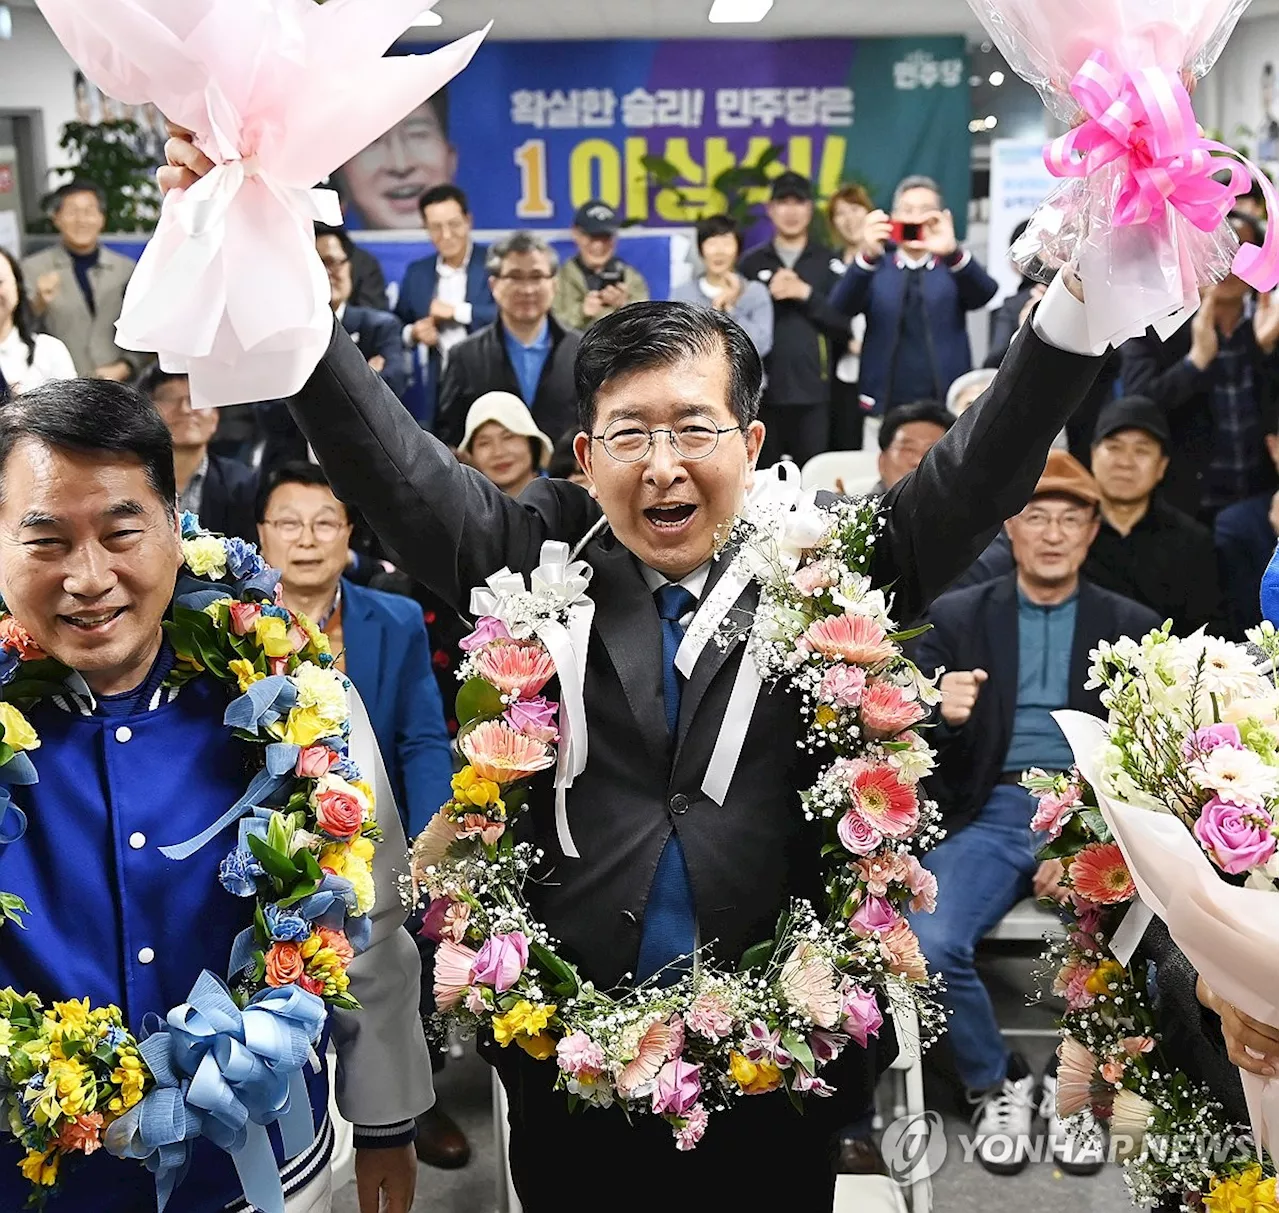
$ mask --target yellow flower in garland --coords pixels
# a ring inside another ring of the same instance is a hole
[[[45,1012],[45,1022],[50,1036],[55,1040],[83,1040],[90,1029],[90,1012],[88,997],[81,999],[53,1003],[51,1008]]]
[[[1099,964],[1094,972],[1086,982],[1086,990],[1096,996],[1105,995],[1110,992],[1109,987],[1123,980],[1125,970],[1118,962],[1111,960],[1104,960]]]
[[[349,852],[356,858],[365,862],[372,862],[375,852],[374,844],[367,837],[357,836],[349,845]]]
[[[352,854],[354,849],[339,841],[325,845],[320,851],[317,862],[321,868],[337,876],[344,877],[348,856]]]
[[[230,672],[237,678],[238,686],[241,693],[245,692],[255,683],[264,679],[267,675],[255,669],[252,663],[245,659],[238,658],[231,660],[228,664]]]
[[[782,1075],[779,1067],[767,1062],[753,1062],[742,1054],[735,1051],[730,1054],[730,1073],[743,1092],[750,1095],[763,1094],[775,1090],[782,1082]]]
[[[311,619],[304,615],[297,615],[297,622],[317,652],[331,655],[331,647],[329,638]]]
[[[556,1039],[549,1033],[544,1031],[533,1036],[520,1036],[516,1038],[516,1044],[537,1061],[547,1061],[556,1051]]]
[[[226,551],[221,540],[211,535],[201,535],[196,537],[182,540],[182,550],[185,563],[194,575],[218,578],[225,576],[227,570]]]
[[[480,777],[469,764],[452,777],[451,784],[455,801],[464,806],[486,807],[493,805],[501,815],[506,809],[501,798],[499,784]]]
[[[6,1058],[10,1056],[14,1039],[14,1034],[11,1021],[0,1017],[0,1059]]]
[[[72,1059],[52,1062],[49,1067],[46,1082],[56,1088],[59,1109],[63,1117],[72,1118],[93,1110],[96,1105],[96,1085],[93,1075],[77,1057]]]
[[[558,1008],[553,1004],[541,1004],[536,1006],[527,1000],[521,999],[509,1011],[491,1020],[495,1041],[504,1048],[519,1036],[536,1037],[543,1033]]]
[[[356,914],[361,915],[367,914],[373,907],[376,897],[375,885],[370,864],[358,858],[349,851],[344,867],[344,877],[352,883],[356,901]]]
[[[216,622],[219,622],[223,613],[234,600],[228,597],[216,600],[204,608],[204,613]]]
[[[22,1175],[30,1182],[37,1185],[51,1187],[57,1182],[60,1154],[55,1147],[46,1151],[30,1150],[20,1164]]]
[[[2,741],[16,751],[34,750],[39,747],[40,743],[37,733],[21,711],[8,702],[0,702],[0,723],[3,727]]]
[[[1274,1176],[1263,1179],[1261,1167],[1255,1164],[1237,1176],[1215,1180],[1209,1192],[1204,1198],[1205,1213],[1274,1213],[1277,1207],[1277,1180]]]
[[[294,708],[290,711],[282,738],[285,742],[307,748],[323,737],[332,736],[336,731],[327,720],[322,717],[314,706]]]
[[[135,1050],[130,1047],[121,1051],[118,1067],[111,1075],[112,1081],[121,1088],[120,1094],[108,1102],[108,1109],[114,1113],[120,1114],[140,1101],[144,1093],[146,1074],[141,1061]]]
[[[347,691],[343,675],[331,668],[323,668],[311,662],[306,662],[299,664],[291,676],[298,693],[298,706],[302,708],[315,708],[318,716],[329,724],[333,732],[337,732],[348,716]]]
[[[286,657],[294,650],[288,636],[288,626],[285,620],[274,616],[261,615],[255,622],[255,638],[258,645],[268,657],[275,658]]]

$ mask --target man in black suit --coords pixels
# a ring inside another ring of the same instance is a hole
[[[398,398],[403,397],[407,382],[405,356],[401,340],[401,326],[394,314],[384,310],[357,306],[352,303],[354,247],[346,233],[340,229],[327,228],[317,232],[316,246],[329,278],[332,308],[339,322],[362,352],[370,366],[380,375]]]
[[[975,1111],[978,1162],[995,1174],[1013,1174],[1026,1167],[1037,1081],[1022,1059],[1005,1046],[988,994],[974,967],[974,947],[1017,902],[1031,895],[1056,895],[1061,868],[1055,860],[1036,865],[1038,841],[1029,828],[1036,803],[1018,783],[1026,768],[1061,770],[1072,766],[1071,749],[1049,713],[1066,707],[1103,716],[1097,692],[1086,692],[1090,651],[1099,641],[1141,636],[1161,622],[1151,610],[1084,581],[1079,574],[1099,525],[1100,491],[1091,474],[1066,452],[1054,449],[1027,508],[1006,522],[1016,568],[1006,576],[944,595],[933,604],[916,656],[924,672],[943,667],[941,720],[931,736],[940,760],[930,790],[943,808],[947,837],[922,860],[938,879],[937,912],[910,918],[931,968],[943,975],[956,1068]],[[1102,1154],[1068,1137],[1053,1109],[1056,1077],[1046,1074],[1042,1107],[1055,1164],[1069,1171],[1088,1174],[1101,1168]]]
[[[612,990],[640,968],[686,955],[697,938],[722,966],[735,964],[745,948],[771,935],[780,909],[794,896],[821,898],[818,847],[801,813],[798,793],[815,771],[797,747],[802,715],[796,698],[780,690],[760,696],[723,806],[701,790],[743,653],[743,644],[707,645],[686,684],[663,658],[664,632],[679,631],[729,562],[712,560],[716,540],[743,505],[765,433],[755,416],[762,386],[762,364],[747,334],[723,313],[695,305],[638,301],[597,322],[581,341],[574,366],[579,429],[574,448],[590,486],[539,478],[513,501],[412,421],[340,333],[290,408],[340,497],[358,507],[408,573],[457,610],[466,610],[470,591],[503,566],[528,575],[548,539],[579,546],[591,568],[595,617],[583,679],[590,759],[568,795],[568,815],[581,858],[567,859],[557,846],[551,780],[536,784],[520,829],[545,851],[546,868],[525,888],[534,912],[586,980]],[[526,1213],[563,1209],[567,1187],[600,1186],[610,1210],[649,1209],[675,1192],[715,1192],[717,1207],[827,1213],[834,1187],[828,1152],[834,1132],[867,1103],[875,1077],[867,1052],[852,1045],[824,1073],[839,1091],[798,1116],[779,1092],[735,1101],[691,1153],[676,1152],[667,1126],[650,1117],[633,1126],[614,1111],[585,1110],[572,1117],[551,1065],[484,1042],[510,1098],[512,1176]],[[1080,352],[1083,318],[1074,278],[1061,277],[1014,343],[990,392],[886,496],[871,572],[877,586],[892,586],[899,618],[912,619],[988,544],[998,526],[1030,498],[1053,438],[1092,383],[1099,361]],[[191,144],[171,140],[162,185],[180,188],[213,166]],[[647,449],[638,459],[617,457],[619,430],[643,435]],[[887,1024],[874,1052],[880,1066],[894,1055]],[[752,582],[736,603],[740,613],[755,608],[759,588]],[[674,727],[668,726],[664,690],[679,696]]]
[[[454,345],[442,376],[434,433],[453,448],[462,440],[467,411],[477,398],[490,391],[508,392],[519,396],[531,410],[536,426],[554,440],[577,424],[573,364],[581,334],[563,327],[551,313],[559,264],[556,252],[543,238],[531,232],[517,232],[489,247],[486,260],[490,288],[498,309],[498,320]]]
[[[810,237],[814,210],[812,185],[808,179],[792,171],[779,175],[772,184],[768,215],[774,229],[773,239],[743,253],[738,269],[745,280],[762,282],[770,292],[774,307],[773,346],[764,363],[768,378],[760,414],[767,432],[763,459],[770,464],[786,453],[801,467],[807,460],[826,449],[830,425],[832,349],[843,354],[852,335],[852,320],[827,300],[845,269],[833,250]]]
[[[170,431],[180,508],[196,514],[207,529],[257,543],[257,533],[254,501],[258,479],[252,469],[239,461],[212,453],[208,446],[219,424],[219,409],[192,409],[188,376],[163,372],[158,363],[152,363],[137,385],[153,402]]]

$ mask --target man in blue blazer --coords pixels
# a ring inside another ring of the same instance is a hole
[[[412,353],[411,382],[404,402],[425,429],[433,427],[435,417],[440,379],[449,350],[468,335],[492,323],[498,315],[485,268],[487,248],[471,244],[472,220],[465,192],[447,183],[425,191],[419,202],[423,223],[436,252],[408,265],[397,302],[396,314],[403,326],[402,342]]]
[[[398,397],[404,397],[407,379],[399,326],[394,315],[386,311],[353,305],[350,301],[353,294],[353,260],[355,249],[346,233],[339,228],[317,229],[316,246],[329,278],[331,294],[331,306],[339,322],[359,348],[367,361]]]
[[[832,292],[831,304],[850,316],[867,315],[860,374],[861,406],[876,417],[899,405],[922,399],[943,400],[952,381],[973,367],[965,314],[984,306],[996,293],[999,285],[957,240],[950,212],[944,209],[937,185],[928,177],[907,177],[896,189],[891,215],[875,210],[865,220],[862,248]]]

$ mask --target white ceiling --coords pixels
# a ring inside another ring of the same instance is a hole
[[[656,38],[749,38],[778,39],[807,37],[913,33],[979,33],[980,27],[964,0],[779,0],[760,23],[712,25],[706,18],[712,0],[439,0],[435,10],[445,19],[442,27],[414,32],[452,37],[493,18],[495,22],[491,37],[500,40]]]

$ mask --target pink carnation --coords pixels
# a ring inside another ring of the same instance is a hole
[[[877,738],[888,738],[896,736],[920,721],[927,713],[918,700],[908,697],[903,689],[889,682],[877,679],[869,682],[864,692],[861,707],[861,714],[864,727],[868,734]]]
[[[469,813],[464,815],[457,827],[457,838],[478,837],[485,846],[494,846],[506,830],[505,823],[492,821],[483,813]]]
[[[913,912],[935,912],[937,904],[938,884],[935,875],[921,864],[914,855],[908,855],[905,860],[906,868],[905,880],[912,894],[910,907]]]
[[[842,665],[831,666],[824,674],[818,690],[818,698],[820,702],[836,708],[856,708],[861,702],[866,682],[866,673],[861,667]]]
[[[1092,1005],[1096,997],[1087,989],[1087,985],[1094,972],[1093,968],[1088,966],[1079,966],[1071,973],[1064,990],[1064,996],[1069,1010],[1076,1011],[1084,1009]]]
[[[812,595],[823,589],[829,588],[837,584],[839,579],[839,571],[834,562],[827,560],[819,560],[805,565],[797,570],[790,578],[792,586],[802,594]]]
[[[903,857],[894,851],[886,854],[871,856],[857,861],[856,868],[858,876],[865,886],[865,891],[869,896],[883,897],[887,895],[891,884],[905,882],[906,876],[906,866]]]
[[[880,937],[881,950],[888,961],[891,970],[911,982],[922,983],[928,978],[927,963],[920,949],[918,938],[904,919],[900,919],[897,923]]]
[[[556,1042],[557,1066],[570,1076],[588,1081],[594,1080],[606,1068],[606,1058],[602,1047],[581,1031],[576,1031]]]
[[[686,1017],[688,1029],[710,1041],[715,1042],[729,1035],[733,1028],[733,1020],[713,994],[702,994],[694,1001]]]
[[[1071,784],[1063,793],[1048,792],[1039,797],[1036,811],[1031,822],[1031,829],[1048,833],[1050,841],[1056,840],[1063,830],[1068,810],[1078,806],[1080,802],[1080,789]]]
[[[696,1104],[688,1110],[683,1119],[683,1126],[677,1128],[675,1132],[676,1149],[687,1152],[695,1147],[704,1135],[708,1121],[708,1114],[702,1104]]]

